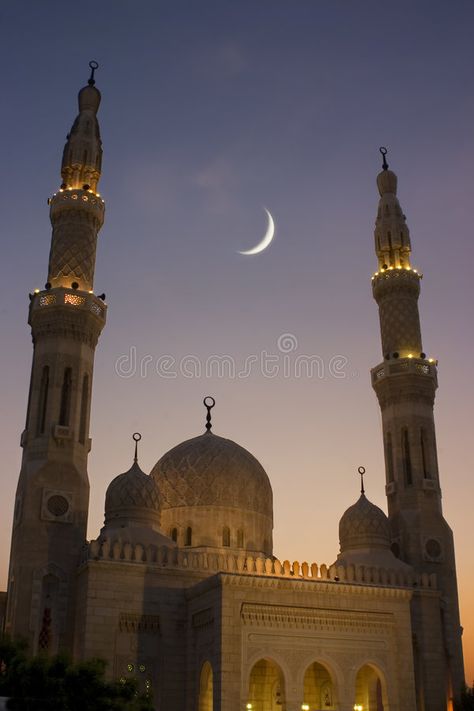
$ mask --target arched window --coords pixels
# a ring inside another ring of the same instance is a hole
[[[192,544],[192,529],[191,527],[187,527],[186,529],[185,538],[185,546],[191,546]]]
[[[57,614],[59,583],[59,579],[52,574],[48,574],[43,577],[42,584],[41,609],[41,616],[39,620],[39,626],[37,642],[38,650],[45,652],[54,652],[58,641],[54,634],[57,624],[56,618]]]
[[[386,435],[386,450],[385,448],[386,456],[386,462],[388,481],[389,483],[394,481],[393,455],[392,438],[391,434],[389,431]]]
[[[38,405],[36,433],[38,435],[43,434],[45,430],[45,426],[47,406],[49,383],[49,366],[44,366],[42,372]]]
[[[80,423],[79,430],[79,442],[83,444],[85,443],[86,436],[87,414],[88,410],[89,388],[89,376],[85,373],[83,380],[81,399]]]
[[[200,677],[199,692],[199,711],[213,711],[213,672],[211,664],[207,661],[202,666]]]
[[[230,546],[230,528],[226,526],[223,528],[222,539],[222,545],[228,547]]]
[[[409,437],[407,428],[402,429],[402,442],[403,458],[405,481],[405,485],[410,487],[413,483],[411,459]]]
[[[178,541],[178,529],[175,527],[171,529],[171,531],[170,536],[173,541],[176,542]]]
[[[426,437],[423,427],[420,431],[420,446],[421,450],[422,464],[423,474],[424,478],[429,479],[431,478],[428,462],[428,453],[426,447]]]
[[[243,548],[244,546],[244,533],[242,529],[238,529],[237,532],[237,547],[239,548]]]
[[[72,369],[68,367],[65,369],[61,394],[61,398],[59,420],[59,425],[64,426],[68,426],[69,424],[72,383]]]

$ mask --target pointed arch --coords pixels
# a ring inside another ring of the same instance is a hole
[[[387,691],[387,686],[384,674],[373,662],[368,662],[359,668],[355,678],[354,701],[354,708],[357,706],[363,707],[364,711],[389,711],[389,707]]]
[[[284,675],[281,668],[273,659],[268,657],[260,659],[254,663],[250,672],[249,678],[247,699],[246,703],[251,705],[252,711],[287,711],[286,700],[286,688]]]
[[[222,545],[225,547],[230,547],[230,529],[227,525],[223,527],[222,536]]]
[[[189,526],[186,529],[185,534],[185,538],[184,545],[187,546],[191,546],[192,544],[192,528],[193,527]]]
[[[201,668],[199,687],[199,698],[198,711],[213,711],[213,670],[209,661],[205,661]]]
[[[428,454],[429,450],[427,446],[427,439],[425,429],[421,427],[420,432],[420,444],[422,464],[423,474],[424,479],[430,479],[431,475],[429,462],[429,458]]]
[[[409,435],[408,428],[402,428],[402,443],[403,461],[405,481],[405,486],[411,486],[413,483],[411,456]]]
[[[385,449],[386,463],[388,483],[394,482],[393,450],[392,439],[391,431],[386,433],[385,444]]]
[[[85,443],[87,431],[88,406],[89,402],[89,375],[85,374],[83,377],[81,400],[80,420],[79,427],[79,441],[82,445]]]
[[[326,709],[329,711],[336,708],[336,691],[334,678],[327,666],[317,661],[315,661],[308,666],[305,672],[303,681],[304,697],[304,704],[308,705],[310,709]]]
[[[63,382],[61,392],[61,397],[59,417],[59,426],[69,426],[72,388],[72,369],[68,366],[64,371]]]
[[[43,366],[42,372],[38,405],[36,428],[36,436],[44,434],[45,428],[47,408],[49,388],[49,366]]]

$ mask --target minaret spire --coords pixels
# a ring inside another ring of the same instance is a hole
[[[393,171],[389,170],[386,158],[387,152],[386,147],[380,147],[383,158],[382,170],[377,177],[377,184],[380,196],[374,235],[375,239],[375,249],[378,259],[378,269],[411,268],[410,260],[411,246],[409,232],[405,217],[399,203],[397,196],[397,176]]]
[[[53,287],[67,287],[89,292],[93,289],[97,236],[104,219],[104,202],[97,191],[99,179],[101,175],[102,153],[102,146],[97,115],[102,95],[95,86],[94,72],[98,67],[97,62],[90,62],[91,74],[87,85],[82,88],[78,95],[79,112],[68,135],[63,152],[61,171],[62,182],[59,190],[50,200],[50,217],[53,228],[47,283]]]
[[[378,270],[372,278],[373,292],[379,308],[382,342],[382,351],[385,359],[404,357],[417,358],[425,358],[423,351],[418,306],[418,300],[422,275],[416,269],[412,269],[410,262],[411,245],[408,227],[397,196],[397,175],[389,169],[386,159],[387,148],[382,147],[383,163],[382,171],[377,175],[377,185],[380,196],[375,226],[375,249],[378,260]]]
[[[101,99],[101,94],[95,86],[94,74],[99,65],[92,61],[88,64],[91,68],[91,74],[87,85],[81,89],[78,95],[79,112],[67,137],[67,141],[64,147],[61,170],[62,182],[61,189],[80,188],[96,192],[101,173],[102,151],[102,146],[97,118],[97,113]]]

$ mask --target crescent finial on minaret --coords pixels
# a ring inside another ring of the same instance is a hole
[[[379,148],[379,150],[383,157],[383,162],[382,167],[384,171],[389,169],[387,168],[389,167],[386,158],[386,156],[388,152],[386,147],[383,146]]]
[[[93,60],[89,61],[89,66],[91,70],[90,79],[89,77],[88,84],[90,86],[94,86],[95,84],[95,77],[94,79],[95,70],[99,68],[99,65],[97,61]]]

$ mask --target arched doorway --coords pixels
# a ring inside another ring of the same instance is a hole
[[[355,701],[354,710],[359,706],[360,711],[389,711],[385,680],[381,672],[371,665],[367,664],[360,668],[356,676],[355,691]]]
[[[202,667],[200,676],[199,695],[199,705],[198,707],[199,711],[213,711],[213,673],[211,665],[207,660]]]
[[[303,707],[310,709],[310,711],[330,711],[335,708],[334,691],[334,685],[331,675],[324,665],[314,661],[307,669],[304,678],[304,696]]]
[[[286,711],[286,705],[285,686],[283,674],[279,666],[272,659],[260,659],[253,667],[250,674],[247,708],[253,711]]]

